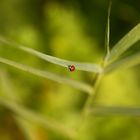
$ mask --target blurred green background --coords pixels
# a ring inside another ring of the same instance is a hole
[[[0,0],[0,35],[6,38],[27,46],[47,54],[69,60],[87,62],[100,63],[105,55],[104,42],[108,5],[109,1],[105,0]],[[85,93],[68,86],[54,82],[50,80],[44,79],[2,64],[0,64],[0,98],[13,101],[18,104],[22,104],[26,108],[39,113],[44,117],[48,117],[64,125],[68,128],[75,128],[79,122],[79,117],[87,97]],[[136,67],[115,72],[105,76],[98,91],[98,96],[94,102],[96,105],[109,106],[137,107],[140,106],[140,66],[136,66]],[[98,116],[90,115],[85,124],[80,124],[82,129],[78,139],[82,140],[140,140],[140,117],[136,116],[123,116],[119,115],[113,116]],[[61,140],[69,139],[56,131],[52,131],[41,125],[29,119],[20,117],[14,113],[7,107],[0,105],[0,140]],[[140,21],[140,0],[112,0],[111,23],[111,41],[110,39],[111,48],[119,40]],[[60,67],[53,64],[47,63],[35,57],[0,43],[0,56],[8,59],[44,70],[46,70],[74,79],[92,84],[94,79],[95,75],[91,73],[78,71],[71,73],[66,69]],[[139,42],[133,48],[134,51],[140,51]],[[128,56],[132,51],[128,51]]]

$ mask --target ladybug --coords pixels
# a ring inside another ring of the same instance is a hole
[[[73,65],[68,65],[68,67],[71,72],[75,71],[75,66]]]

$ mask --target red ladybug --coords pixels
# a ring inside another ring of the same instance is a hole
[[[69,65],[68,67],[71,72],[75,71],[75,66],[73,65]]]

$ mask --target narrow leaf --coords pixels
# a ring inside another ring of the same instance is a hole
[[[80,70],[85,71],[94,72],[101,73],[102,71],[102,69],[100,65],[91,63],[84,63],[72,61],[70,61],[62,59],[48,55],[42,53],[33,49],[26,47],[25,47],[21,45],[15,44],[17,43],[12,43],[10,40],[10,42],[1,37],[0,36],[0,41],[9,45],[10,46],[14,47],[23,51],[27,52],[40,58],[51,63],[53,63],[59,65],[63,67],[68,67],[70,65],[75,65],[76,69],[76,70]]]
[[[138,53],[127,57],[123,59],[121,59],[117,61],[116,61],[105,68],[105,73],[111,72],[118,69],[127,68],[140,64],[140,53]]]
[[[84,83],[70,79],[57,75],[56,74],[45,71],[39,70],[25,65],[17,63],[13,61],[3,58],[0,57],[0,62],[11,66],[19,69],[33,74],[38,76],[52,80],[57,82],[60,83],[69,85],[73,87],[81,90],[89,94],[91,94],[92,90],[92,87]]]
[[[110,47],[109,49],[110,44],[109,46],[110,40],[110,18],[111,8],[111,4],[112,4],[111,0],[110,1],[108,10],[107,23],[106,28],[105,41],[106,54],[106,58],[105,58],[106,60],[109,56],[110,52]]]
[[[132,47],[133,44],[140,40],[140,23],[137,25],[129,32],[114,46],[110,53],[110,56],[108,57],[108,61],[113,61],[117,58],[128,49],[131,47]]]
[[[96,116],[94,115],[99,116],[107,116],[114,115],[118,115],[129,116],[127,115],[132,116],[140,116],[140,107],[121,107],[113,106],[115,107],[111,106],[113,107],[105,106],[94,106],[94,107],[89,109],[89,112],[90,114]]]

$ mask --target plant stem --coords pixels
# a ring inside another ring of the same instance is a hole
[[[90,95],[88,97],[86,101],[85,105],[83,109],[83,113],[86,114],[87,114],[88,110],[88,108],[91,104],[93,100],[93,97],[95,99],[97,95],[97,90],[102,78],[103,74],[98,74],[95,82],[93,88],[93,93]]]
[[[77,126],[81,126],[81,124],[85,123],[87,118],[89,114],[89,108],[94,98],[95,99],[97,95],[97,90],[101,81],[102,77],[103,77],[103,73],[99,73],[101,74],[98,74],[93,87],[93,91],[92,94],[89,94],[86,101],[82,111],[81,113],[81,117],[80,124]],[[77,138],[79,135],[77,135],[81,132],[82,128],[83,127],[79,127],[77,131],[77,133],[76,140]]]

